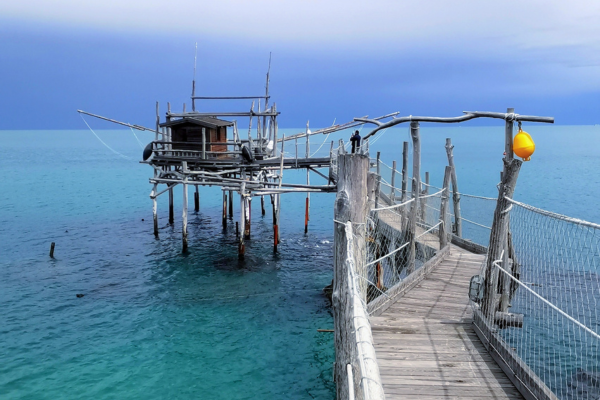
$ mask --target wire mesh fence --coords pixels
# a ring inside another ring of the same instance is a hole
[[[497,330],[498,347],[505,343],[508,352],[513,352],[517,355],[512,362],[511,369],[524,371],[531,370],[559,399],[574,400],[600,400],[600,314],[597,309],[600,304],[600,225],[574,219],[535,208],[509,199],[512,204],[510,210],[510,235],[505,250],[511,256],[493,263],[500,273],[498,289],[510,297],[509,311],[513,317],[522,315],[522,323],[510,323],[497,312],[487,318],[487,324]],[[536,387],[532,379],[530,385]]]

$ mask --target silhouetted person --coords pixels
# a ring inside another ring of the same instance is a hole
[[[361,137],[358,130],[356,130],[354,134],[351,136],[350,140],[352,144],[352,154],[354,154],[360,147]]]

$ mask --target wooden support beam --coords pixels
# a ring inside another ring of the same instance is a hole
[[[407,191],[408,157],[408,149],[409,143],[405,141],[404,143],[403,141],[403,151],[402,156],[403,154],[402,173],[402,192],[401,203],[405,202],[407,199]]]
[[[228,192],[224,191],[222,193],[222,225],[224,229],[226,228],[227,224],[227,193]]]
[[[390,200],[393,205],[395,202],[395,185],[396,165],[396,161],[394,160],[392,164],[391,179]]]
[[[412,189],[412,197],[414,200],[411,204],[408,221],[407,232],[407,240],[411,243],[407,247],[408,251],[407,262],[407,274],[411,273],[415,270],[416,247],[415,236],[416,238],[416,230],[417,216],[419,204],[421,180],[420,175],[420,145],[419,122],[413,121],[410,125],[410,130],[413,147],[413,166]]]
[[[445,147],[446,149],[448,160],[448,164],[451,168],[452,195],[453,201],[453,208],[455,217],[454,220],[454,227],[453,232],[457,237],[462,237],[462,224],[460,206],[460,194],[457,183],[457,177],[456,170],[453,158],[453,150],[454,146],[452,145],[451,138],[447,138]]]
[[[55,242],[51,242],[49,257],[50,255],[50,258],[54,258]]]
[[[427,213],[427,198],[422,198],[420,202],[420,220],[424,223],[426,223]],[[421,191],[422,196],[427,196],[429,193],[429,182],[430,184],[429,176],[429,172],[425,172],[425,187],[422,192]]]
[[[171,187],[168,192],[169,196],[169,224],[173,224],[174,222],[174,199],[173,188]]]
[[[494,261],[499,260],[503,250],[507,247],[508,240],[509,210],[510,204],[506,198],[512,198],[514,193],[515,188],[522,161],[513,159],[504,158],[504,168],[499,188],[499,193],[491,230],[486,264],[485,279],[485,292],[482,304],[482,313],[492,321],[495,314],[499,270],[493,265]],[[505,264],[503,268],[508,268]]]
[[[238,250],[238,258],[244,258],[245,254],[245,244],[244,240],[245,234],[244,235],[245,229],[245,223],[246,219],[245,215],[246,211],[245,202],[245,181],[243,181],[241,185],[240,192],[240,222]],[[244,171],[242,174],[244,180],[246,176]],[[237,224],[236,229],[237,231]]]
[[[195,212],[199,212],[200,208],[200,201],[198,185],[193,185],[195,186],[194,201],[194,208]]]
[[[248,195],[244,198],[245,210],[244,216],[245,216],[244,232],[244,236],[246,240],[250,239],[251,233],[251,202],[252,198]]]
[[[233,191],[231,190],[229,190],[229,216],[232,220],[233,216]]]
[[[448,243],[448,232],[450,231],[446,225],[446,221],[448,221],[448,210],[449,188],[449,184],[452,167],[446,165],[443,183],[443,187],[444,191],[442,193],[440,209],[440,216],[439,218],[442,223],[439,228],[440,249],[443,249]]]
[[[348,250],[347,240],[351,239],[353,246],[351,256],[354,258],[356,273],[361,275],[366,263],[366,252],[365,239],[367,208],[367,174],[369,167],[369,160],[366,155],[356,154],[347,154],[338,156],[338,189],[334,211],[334,278],[332,299],[334,319],[334,336],[336,355],[336,359],[334,367],[334,379],[337,389],[337,400],[347,399],[349,384],[346,365],[351,364],[356,365],[357,355],[352,308],[353,303],[349,287],[349,272],[347,268]],[[348,238],[345,224],[348,220],[352,222],[352,238]]]
[[[266,213],[265,208],[265,203],[264,196],[260,196],[261,204],[261,214],[263,217]]]
[[[188,172],[187,163],[186,161],[182,161],[182,171],[185,175],[183,181],[183,199],[182,222],[182,232],[183,252],[186,252],[188,248],[188,233],[187,229],[188,207],[188,178],[186,173]]]
[[[157,198],[153,196],[153,222],[154,234],[158,239],[159,234],[158,225],[157,204]],[[153,193],[157,192],[157,186],[156,182],[153,186]]]

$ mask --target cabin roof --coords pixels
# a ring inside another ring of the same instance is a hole
[[[189,123],[200,126],[213,129],[220,127],[234,126],[232,122],[211,117],[187,117],[187,116],[180,119],[170,121],[160,124],[160,127],[170,127],[184,124]]]

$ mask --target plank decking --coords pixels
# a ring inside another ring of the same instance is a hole
[[[391,306],[380,316],[370,318],[375,348],[386,399],[522,399],[521,395],[487,352],[475,333],[472,324],[472,315],[467,296],[470,277],[478,273],[485,256],[473,254],[451,244],[450,255],[420,283]]]

